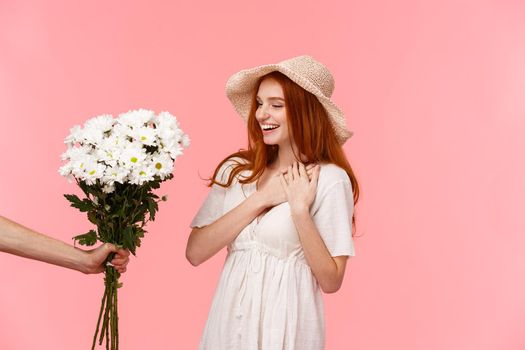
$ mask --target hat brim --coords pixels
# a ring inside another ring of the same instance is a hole
[[[327,97],[313,84],[286,67],[276,64],[269,64],[242,70],[232,75],[228,80],[226,84],[226,94],[236,110],[246,122],[247,121],[251,106],[252,93],[259,78],[271,72],[277,71],[282,73],[304,89],[316,96],[316,97],[326,110],[340,144],[342,144],[353,135],[353,132],[347,129],[344,115],[341,109]]]

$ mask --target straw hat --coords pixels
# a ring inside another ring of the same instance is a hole
[[[347,129],[343,111],[333,103],[330,98],[334,89],[334,80],[332,75],[326,67],[312,57],[307,55],[303,55],[282,61],[276,64],[269,64],[242,70],[232,75],[228,80],[226,86],[226,94],[239,114],[247,121],[251,105],[251,97],[257,81],[260,77],[274,71],[279,71],[303,88],[317,97],[327,112],[340,144],[342,145],[345,141],[353,135],[353,132]]]

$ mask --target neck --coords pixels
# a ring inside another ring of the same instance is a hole
[[[292,149],[292,146],[288,143],[289,144],[279,145],[279,146],[277,158],[275,161],[275,168],[279,170],[285,170],[296,161],[300,161],[300,160],[296,158]],[[299,153],[296,149],[295,153],[299,155]]]

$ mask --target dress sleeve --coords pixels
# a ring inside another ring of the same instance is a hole
[[[207,226],[215,221],[224,214],[224,205],[227,188],[214,184],[213,184],[209,191],[205,200],[190,224],[190,228],[201,227]],[[232,164],[231,162],[226,162],[219,171],[217,178],[220,182],[224,183],[227,181]]]
[[[354,207],[352,188],[350,181],[339,181],[330,186],[325,193],[321,194],[321,198],[316,210],[313,215],[313,220],[331,256],[355,256],[354,243],[352,237],[352,218]]]

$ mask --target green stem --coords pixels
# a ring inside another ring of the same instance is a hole
[[[103,340],[105,335],[108,336],[108,327],[109,313],[111,308],[112,300],[113,302],[112,295],[113,291],[111,287],[112,283],[112,271],[111,273],[112,267],[107,265],[106,269],[105,286],[107,293],[107,301],[104,314],[104,318],[100,335],[99,341],[99,345],[102,345]]]
[[[114,350],[118,350],[118,344],[119,342],[118,333],[118,283],[119,273],[115,270],[115,280],[113,288],[114,288],[114,294],[113,311],[112,313],[114,322],[112,336],[114,343]]]
[[[104,335],[106,338],[106,350],[118,350],[118,279],[120,275],[118,272],[111,267],[108,267],[106,273],[107,302],[105,306],[104,322],[102,329],[101,336],[99,340],[101,346]]]
[[[116,345],[115,344],[115,333],[114,335],[115,329],[115,321],[114,302],[115,294],[114,292],[113,297],[111,311],[110,326],[111,346],[111,350],[114,350]],[[117,290],[113,291],[116,292],[116,291]]]
[[[109,328],[110,327],[106,328],[106,349],[110,349],[109,346],[110,333],[109,332]]]
[[[96,343],[96,339],[99,331],[100,325],[101,320],[104,309],[105,304],[106,306],[107,288],[105,288],[103,297],[102,298],[100,310],[97,322],[96,331],[94,336],[91,350],[94,350]]]

